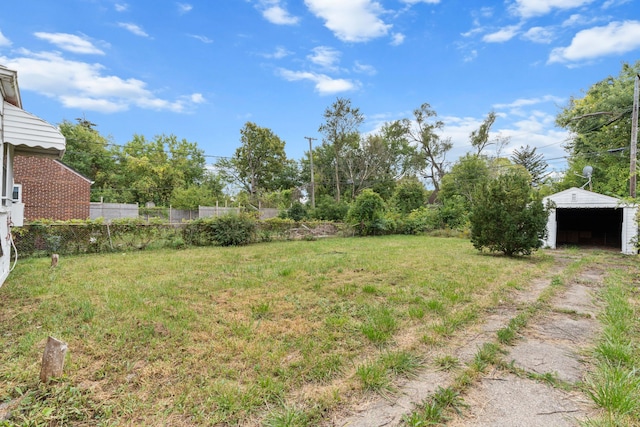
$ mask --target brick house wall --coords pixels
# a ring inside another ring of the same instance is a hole
[[[90,215],[90,193],[91,181],[87,178],[56,160],[49,158],[30,156],[16,156],[14,160],[14,184],[22,185],[22,203],[24,203],[24,221],[32,221],[42,219],[56,220],[89,219]]]

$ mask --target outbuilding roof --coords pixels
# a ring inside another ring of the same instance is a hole
[[[626,206],[627,204],[620,199],[575,187],[573,187],[546,197],[545,196],[544,201],[549,200],[553,201],[557,208],[617,208]]]

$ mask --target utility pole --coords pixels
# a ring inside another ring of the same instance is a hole
[[[638,123],[638,118],[640,75],[636,75],[634,90],[634,96],[632,118],[631,140],[630,145],[630,197],[635,198],[636,196],[636,186],[637,172],[636,168],[637,156]]]
[[[310,161],[311,183],[311,205],[312,209],[315,209],[315,191],[314,170],[313,162],[312,147],[312,142],[313,140],[317,140],[317,138],[307,137],[303,137],[309,141],[309,153]]]

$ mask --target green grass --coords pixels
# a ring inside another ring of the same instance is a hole
[[[449,414],[454,413],[460,413],[462,408],[467,406],[461,397],[458,391],[450,387],[444,388],[439,386],[434,394],[420,405],[419,408],[403,418],[405,425],[413,427],[434,426],[445,424],[449,418]]]
[[[36,418],[41,425],[67,418],[86,425],[232,425],[241,424],[290,425],[317,425],[329,412],[362,399],[364,394],[390,391],[398,379],[416,374],[430,350],[481,319],[498,299],[533,277],[544,275],[551,260],[543,254],[518,259],[478,254],[466,239],[406,236],[265,243],[242,247],[163,250],[62,258],[54,270],[46,259],[21,260],[0,291],[0,401],[19,405],[12,418],[19,425]],[[69,343],[64,377],[55,385],[38,385],[39,364],[47,335]]]
[[[604,302],[604,311],[600,317],[603,325],[603,333],[593,352],[596,362],[595,368],[585,381],[586,392],[598,406],[604,410],[602,415],[586,421],[583,425],[610,427],[625,425],[640,425],[640,332],[638,280],[640,276],[640,268],[636,262],[627,263],[610,273],[606,279],[606,286],[601,295]]]

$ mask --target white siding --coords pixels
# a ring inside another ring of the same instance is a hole
[[[638,225],[636,221],[637,207],[626,207],[623,212],[622,235],[622,253],[631,255],[632,254],[637,254],[636,243],[638,236]]]
[[[547,225],[547,237],[543,244],[543,247],[547,247],[551,249],[556,249],[557,229],[557,224],[556,209],[550,209]]]

